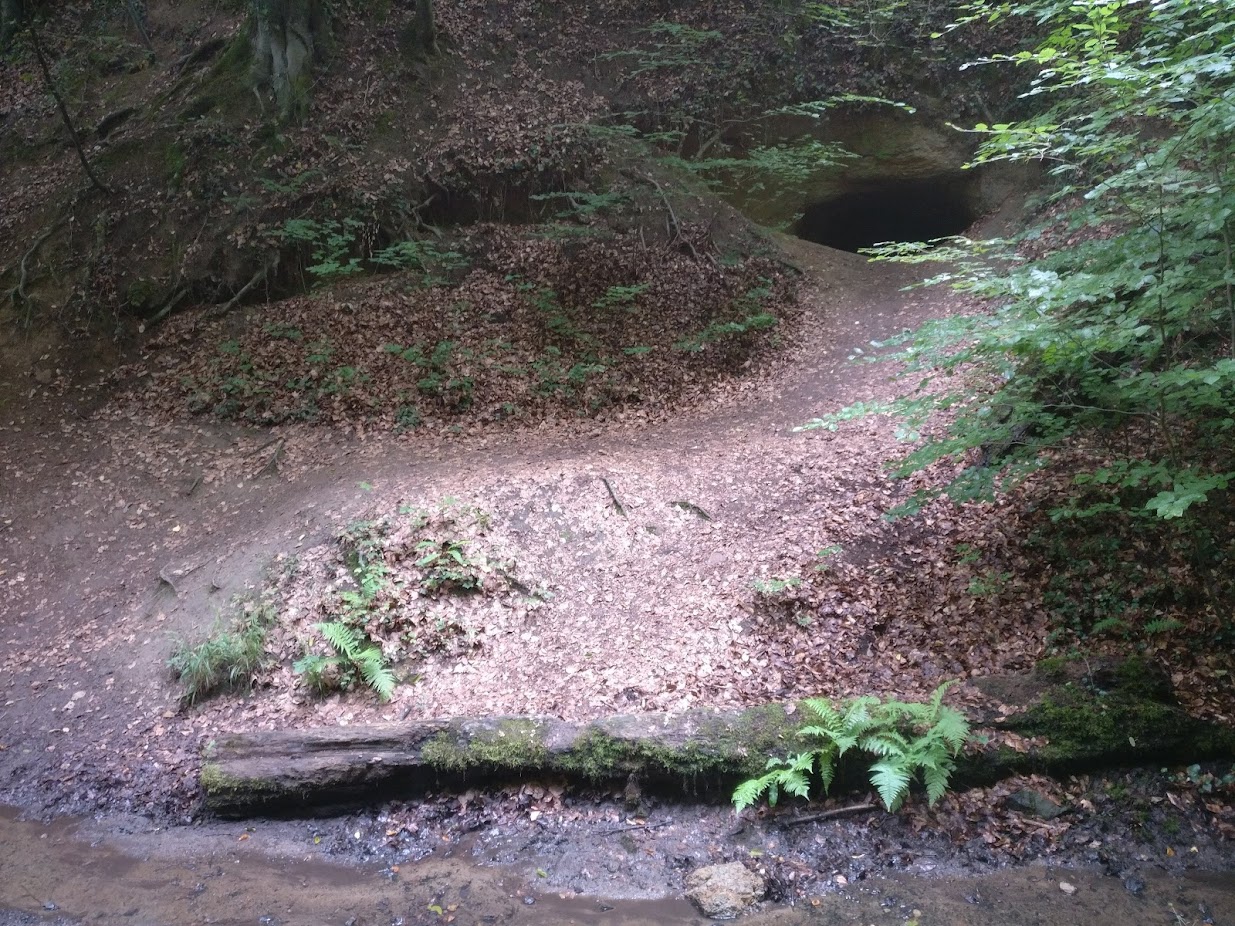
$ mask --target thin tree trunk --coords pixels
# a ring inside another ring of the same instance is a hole
[[[28,29],[34,52],[47,88],[56,102],[63,121],[86,175],[93,187],[106,194],[113,192],[99,178],[88,161],[85,152],[66,105],[54,82],[35,27],[32,22]]]
[[[415,11],[415,23],[417,43],[420,49],[427,55],[438,55],[437,32],[433,4],[433,0],[416,0]]]

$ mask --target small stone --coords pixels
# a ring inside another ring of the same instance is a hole
[[[1067,895],[1073,895],[1076,891],[1075,885],[1065,881],[1061,881],[1058,885],[1060,890]]]
[[[1064,809],[1058,804],[1045,795],[1030,789],[1023,789],[1008,796],[1006,802],[1013,809],[1046,820],[1052,820],[1064,813]]]
[[[1136,896],[1139,896],[1144,890],[1146,885],[1143,879],[1137,875],[1133,874],[1126,876],[1123,880],[1123,884],[1126,890]]]
[[[766,887],[764,880],[740,863],[730,863],[699,868],[686,878],[686,896],[704,915],[714,919],[732,919],[765,896]]]

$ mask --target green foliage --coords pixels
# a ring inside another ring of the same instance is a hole
[[[598,56],[600,60],[629,60],[633,66],[626,76],[632,79],[647,73],[665,69],[683,69],[698,65],[708,45],[722,40],[722,33],[712,30],[700,30],[683,24],[659,20],[641,31],[650,40],[641,48],[612,51]]]
[[[169,667],[184,687],[184,701],[192,704],[224,691],[247,687],[264,660],[266,635],[276,616],[272,606],[264,602],[246,602],[227,628],[218,623],[206,640],[194,645],[182,640],[176,646],[168,660]]]
[[[724,322],[714,322],[701,331],[680,340],[674,345],[676,349],[692,353],[701,351],[710,344],[753,331],[766,329],[776,326],[779,321],[776,316],[766,312],[758,312],[736,321]]]
[[[630,198],[627,194],[616,191],[609,191],[598,193],[587,191],[563,191],[538,194],[530,196],[531,201],[546,202],[558,201],[566,205],[554,215],[559,219],[574,219],[587,220],[607,211],[611,211],[628,203]]]
[[[766,597],[773,597],[801,585],[801,578],[794,576],[784,578],[773,576],[766,579],[757,579],[752,582],[752,586],[757,593]]]
[[[391,699],[398,679],[387,663],[380,648],[355,628],[341,621],[316,623],[314,626],[336,653],[332,657],[309,653],[294,663],[293,670],[304,677],[307,685],[318,693],[324,693],[337,684],[331,679],[331,669],[337,669],[341,673],[336,687],[347,688],[359,680],[375,691],[383,701]]]
[[[483,559],[471,557],[467,551],[467,542],[455,538],[427,539],[420,542],[415,549],[420,555],[415,565],[425,571],[421,582],[423,589],[435,593],[441,590],[455,590],[469,592],[480,590],[489,567]]]
[[[458,411],[467,409],[472,403],[475,386],[474,378],[464,374],[456,367],[459,362],[465,363],[474,356],[470,350],[458,348],[455,341],[443,340],[434,345],[432,351],[426,353],[424,345],[414,344],[406,347],[392,343],[383,346],[384,352],[395,355],[412,364],[420,370],[421,376],[417,382],[417,388],[422,395],[436,399],[446,408]],[[412,408],[408,420],[401,420],[401,425],[414,427],[419,421],[419,412]]]
[[[1235,185],[1235,24],[1224,5],[1186,0],[1117,0],[1080,4],[1043,1],[1017,4],[973,3],[963,20],[1025,16],[1046,36],[1033,50],[990,56],[981,64],[1010,63],[1031,71],[1026,98],[1041,108],[1022,122],[975,126],[983,142],[975,162],[1042,161],[1056,180],[1051,225],[1026,232],[1017,242],[950,240],[937,249],[910,245],[881,253],[882,259],[959,261],[960,265],[932,279],[991,300],[991,313],[929,325],[896,344],[910,374],[937,388],[893,406],[908,421],[908,437],[935,411],[955,416],[946,431],[910,453],[897,470],[904,475],[944,459],[970,463],[945,491],[955,499],[988,498],[1084,439],[1093,449],[1057,519],[1090,518],[1124,512],[1147,520],[1195,518],[1200,507],[1228,498],[1235,471],[1230,454],[1235,421],[1235,276],[1232,245]],[[991,388],[976,396],[947,377],[974,362],[995,374]],[[903,510],[912,512],[932,496],[925,492]]]
[[[638,298],[650,288],[651,284],[647,282],[625,286],[617,285],[609,286],[604,295],[593,302],[595,308],[603,310],[619,307],[633,312],[637,307]]]
[[[883,701],[871,696],[856,698],[838,707],[825,699],[808,699],[801,704],[815,719],[798,731],[798,737],[811,742],[808,749],[786,759],[769,758],[765,775],[744,782],[734,791],[733,802],[739,811],[754,804],[765,794],[770,805],[777,804],[781,791],[807,799],[817,778],[825,794],[832,786],[839,760],[853,748],[870,754],[875,760],[870,766],[871,782],[889,811],[899,809],[916,777],[920,774],[931,805],[945,793],[957,756],[969,738],[969,726],[963,715],[941,702],[951,683],[944,683],[926,703]]]
[[[313,626],[322,639],[307,642],[294,668],[308,688],[318,693],[366,686],[388,701],[398,680],[392,665],[412,656],[444,648],[451,639],[474,643],[469,630],[443,601],[447,595],[493,594],[513,581],[511,564],[486,556],[477,538],[487,530],[491,520],[486,512],[448,500],[435,510],[402,508],[400,518],[355,522],[339,536],[344,562],[354,585],[324,597],[323,609],[331,618]],[[330,648],[327,653],[320,652],[322,641]]]
[[[468,266],[468,260],[456,251],[440,249],[429,241],[409,240],[394,243],[364,256],[364,242],[371,232],[367,222],[348,216],[341,221],[298,218],[288,219],[274,233],[281,242],[309,246],[314,262],[306,269],[321,282],[327,282],[364,272],[367,266],[370,270],[379,268],[416,271],[424,275],[426,285],[440,282],[435,274],[452,272]],[[293,181],[277,184],[272,181],[263,181],[267,188],[290,192]],[[302,182],[306,174],[293,179]]]

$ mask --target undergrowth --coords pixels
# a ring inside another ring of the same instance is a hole
[[[366,686],[388,701],[402,677],[398,667],[438,652],[463,651],[478,645],[478,637],[469,620],[469,599],[487,599],[524,586],[516,577],[514,563],[496,555],[487,537],[491,517],[479,508],[449,500],[434,508],[403,507],[397,516],[352,523],[338,538],[339,557],[348,577],[347,587],[326,593],[317,605],[324,619],[312,624],[313,636],[302,641],[301,654],[292,667],[309,689],[317,694]]]
[[[872,696],[856,698],[837,707],[825,699],[809,699],[801,703],[816,719],[799,730],[797,735],[808,742],[809,748],[787,758],[772,757],[767,762],[768,773],[740,784],[732,798],[738,811],[750,806],[766,794],[769,804],[775,805],[782,791],[807,799],[816,780],[825,793],[831,788],[839,760],[853,748],[870,754],[875,760],[870,766],[870,780],[889,812],[902,805],[914,780],[920,775],[931,805],[945,793],[957,756],[969,738],[969,724],[961,713],[941,702],[951,682],[940,686],[926,703],[891,701],[883,702]]]
[[[196,644],[180,639],[168,660],[168,666],[184,688],[182,699],[190,705],[222,692],[247,688],[264,660],[267,633],[278,617],[271,602],[250,600],[241,604],[236,615],[228,622],[219,621],[206,639]]]

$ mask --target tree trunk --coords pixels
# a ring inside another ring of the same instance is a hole
[[[303,120],[307,115],[312,66],[326,18],[323,0],[252,0],[253,78],[259,93],[265,91],[272,95],[281,118],[287,120]]]
[[[433,4],[433,0],[416,0],[414,25],[415,31],[415,45],[425,56],[438,55],[437,32]]]
[[[24,5],[23,0],[0,0],[0,51],[7,49],[13,37],[16,33],[24,18]]]

